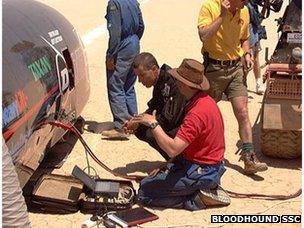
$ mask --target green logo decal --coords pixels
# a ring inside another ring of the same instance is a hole
[[[37,81],[51,71],[51,65],[50,61],[47,56],[45,56],[41,58],[32,63],[33,64],[28,65],[28,68],[32,73],[35,79],[35,81]]]

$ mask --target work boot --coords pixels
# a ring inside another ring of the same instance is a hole
[[[247,174],[253,174],[257,172],[259,172],[266,171],[268,168],[266,163],[262,163],[257,159],[256,155],[253,151],[247,152],[242,151],[241,160],[245,161],[244,162],[244,172]]]
[[[222,187],[218,185],[217,188],[213,189],[204,189],[199,191],[199,196],[204,205],[209,206],[228,206],[231,202],[230,198],[228,194]]]
[[[109,139],[118,140],[126,140],[128,139],[127,135],[122,131],[124,130],[116,129],[112,129],[110,130],[106,130],[102,132],[102,136],[104,136]]]

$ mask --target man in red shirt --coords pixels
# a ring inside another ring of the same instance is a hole
[[[168,155],[172,159],[167,164],[166,169],[154,171],[151,175],[141,181],[138,193],[138,201],[147,206],[182,208],[190,210],[197,210],[205,208],[208,204],[208,197],[219,197],[219,193],[225,198],[221,205],[229,205],[230,199],[219,186],[221,177],[225,170],[223,163],[225,146],[224,137],[224,126],[222,117],[219,109],[213,99],[204,92],[209,88],[209,82],[203,74],[204,70],[202,64],[195,60],[185,58],[179,68],[169,70],[169,72],[176,80],[178,88],[188,101],[186,108],[186,114],[178,132],[174,138],[169,137],[160,126],[156,120],[155,115],[143,114],[135,116],[132,120],[150,127],[153,134],[158,144]]]

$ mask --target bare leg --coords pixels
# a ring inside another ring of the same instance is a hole
[[[255,153],[254,150],[252,142],[252,130],[250,121],[248,113],[248,98],[244,96],[242,97],[236,97],[231,99],[231,103],[233,108],[234,114],[238,122],[239,128],[239,134],[241,139],[243,143],[242,148],[242,155],[241,159],[243,160],[245,165],[244,168],[245,173],[249,174],[253,174],[257,172],[264,171],[268,169],[267,165],[265,163],[261,163],[257,158]]]
[[[256,81],[258,81],[258,79],[261,79],[261,73],[260,66],[259,57],[259,53],[256,49],[254,52],[253,50],[253,61],[254,63],[253,70]]]
[[[256,81],[256,93],[261,95],[262,94],[263,94],[265,89],[264,88],[261,76],[260,64],[259,59],[259,52],[258,47],[259,49],[259,44],[255,45],[257,46],[252,47],[251,52],[252,50],[253,58],[253,63],[254,63],[253,67],[253,71]]]
[[[239,130],[239,134],[241,139],[243,143],[252,143],[252,133],[251,124],[249,119],[248,110],[248,98],[244,96],[240,97],[236,97],[231,99],[231,103],[233,108],[234,114],[238,122]]]

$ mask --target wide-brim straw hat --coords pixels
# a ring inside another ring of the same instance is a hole
[[[170,69],[168,72],[176,79],[180,81],[190,87],[200,90],[205,91],[209,89],[210,87],[208,80],[205,76],[204,73],[204,68],[203,64],[193,59],[184,59],[179,67],[177,68]]]

